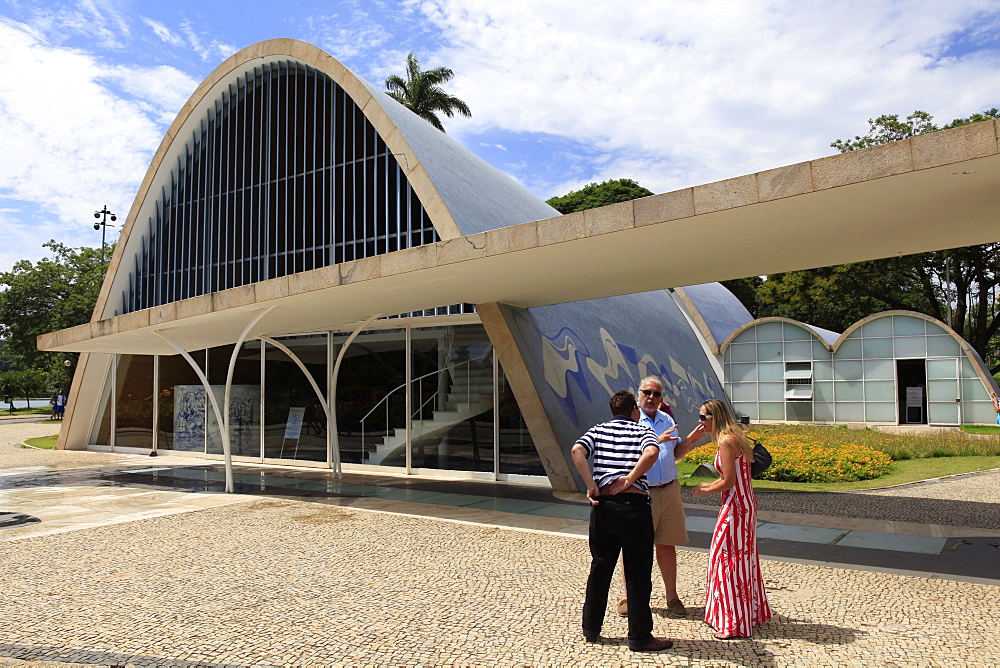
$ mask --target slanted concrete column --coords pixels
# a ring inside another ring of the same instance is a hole
[[[524,360],[497,302],[476,304],[476,309],[493,346],[521,412],[547,475],[554,490],[572,492],[580,491],[572,472],[571,464],[559,443]]]

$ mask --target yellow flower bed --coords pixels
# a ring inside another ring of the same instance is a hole
[[[889,472],[892,461],[888,454],[860,445],[840,445],[834,446],[804,440],[800,435],[788,434],[770,434],[761,439],[762,434],[750,433],[751,436],[761,441],[772,455],[773,461],[771,467],[761,475],[761,479],[791,482],[847,482],[877,478]],[[713,443],[694,448],[682,461],[699,463],[714,460],[716,449]]]

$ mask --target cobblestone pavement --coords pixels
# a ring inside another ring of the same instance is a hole
[[[714,641],[711,629],[701,622],[706,554],[684,549],[678,553],[680,591],[692,614],[684,620],[663,613],[663,594],[654,589],[655,633],[675,638],[675,648],[655,654],[632,654],[624,644],[626,622],[609,611],[601,645],[584,644],[578,627],[588,560],[586,541],[577,536],[507,529],[338,507],[321,502],[245,497],[245,503],[1,543],[0,665],[204,666],[549,665],[843,666],[992,665],[1000,664],[1000,616],[996,615],[997,586],[771,561],[761,563],[776,618],[760,626],[752,640]],[[107,465],[122,461],[123,455],[14,450],[12,432],[0,425],[0,466]]]
[[[656,618],[656,633],[676,638],[675,648],[651,657],[629,653],[623,643],[625,621],[612,614],[605,624],[606,643],[594,647],[581,642],[578,624],[588,560],[586,542],[580,538],[493,528],[339,508],[316,503],[259,499],[219,508],[0,544],[5,596],[0,605],[0,657],[107,665],[442,665],[634,665],[640,663],[678,665],[967,665],[1000,663],[996,587],[769,561],[762,564],[776,618],[760,627],[754,639],[728,642],[713,641],[710,628],[699,622],[706,558],[703,552],[679,552],[681,592],[693,612],[690,619]]]

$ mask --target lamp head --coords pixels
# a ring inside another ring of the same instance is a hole
[[[100,212],[94,212],[94,217],[96,218],[100,218]]]
[[[100,227],[100,223],[95,223],[93,227],[94,227],[95,230],[99,230],[101,226]]]

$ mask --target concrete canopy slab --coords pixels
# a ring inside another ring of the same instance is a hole
[[[263,303],[278,306],[251,333],[256,336],[320,330],[362,321],[373,313],[388,315],[453,304],[499,302],[524,308],[803,269],[997,241],[1000,236],[1000,157],[994,140],[988,156],[969,158],[960,150],[949,163],[950,146],[965,147],[964,134],[977,138],[976,155],[985,152],[981,138],[993,121],[944,131],[933,146],[920,142],[921,162],[938,166],[917,170],[899,154],[911,151],[910,140],[856,152],[848,158],[833,156],[797,166],[792,171],[813,170],[813,190],[769,200],[746,190],[762,181],[773,197],[773,180],[751,175],[704,186],[705,193],[717,193],[708,211],[675,218],[676,206],[657,207],[657,201],[676,202],[675,192],[637,200],[633,206],[611,205],[607,217],[595,209],[592,220],[613,220],[614,226],[595,225],[566,236],[558,234],[565,218],[555,217],[509,228],[502,234],[485,234],[485,249],[457,262],[447,248],[454,240],[440,242],[441,249],[418,247],[394,253],[393,272],[376,272],[277,299],[265,282],[254,292],[256,301],[212,299],[212,308],[186,308],[186,302],[204,301],[206,296],[178,302],[176,319],[162,324],[140,312],[110,319],[99,327],[75,328],[38,337],[41,350],[139,354],[174,353],[151,332],[159,328],[190,350],[232,343]],[[684,258],[662,268],[652,277],[635,269],[637,260],[659,254]],[[726,183],[739,185],[739,195],[726,199]],[[483,246],[482,236],[477,236],[475,247]],[[937,146],[942,155],[928,155]],[[638,227],[635,211],[643,212]]]

